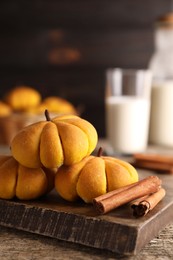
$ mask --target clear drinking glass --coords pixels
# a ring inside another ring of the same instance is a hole
[[[107,138],[112,148],[114,153],[130,154],[143,151],[147,148],[148,142],[149,123],[150,115],[150,98],[152,79],[152,74],[150,70],[122,69],[116,68],[106,70],[106,89],[105,98],[106,120],[106,132]]]

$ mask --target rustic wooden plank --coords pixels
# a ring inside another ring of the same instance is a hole
[[[137,219],[133,217],[129,207],[127,205],[119,208],[105,215],[99,216],[91,205],[87,205],[82,202],[70,203],[63,200],[58,197],[57,194],[53,193],[48,196],[36,201],[22,202],[15,200],[12,201],[0,200],[0,223],[2,226],[6,226],[56,238],[61,240],[70,241],[75,243],[106,250],[126,255],[135,254],[141,250],[152,238],[156,236],[158,232],[172,220],[173,216],[173,193],[172,186],[173,176],[167,175],[159,175],[163,181],[163,186],[166,190],[167,194],[163,201],[158,204],[156,208],[144,217]],[[145,171],[140,171],[140,177],[142,178],[147,176],[150,173]]]
[[[3,68],[17,67],[19,69],[47,68],[49,66],[59,66],[63,67],[67,66],[72,67],[90,67],[105,68],[114,66],[127,67],[147,67],[150,58],[153,51],[153,33],[152,29],[135,30],[123,31],[118,30],[110,31],[102,31],[78,32],[74,30],[73,31],[58,29],[52,30],[46,30],[13,34],[0,34],[0,67]]]
[[[104,117],[104,102],[103,98],[104,88],[104,72],[107,67],[117,67],[143,68],[147,67],[153,50],[153,22],[157,16],[172,9],[171,0],[148,0],[144,1],[140,0],[129,1],[129,0],[116,1],[94,0],[91,2],[76,0],[72,1],[68,0],[61,1],[49,0],[22,1],[20,0],[2,0],[0,3],[0,27],[1,31],[0,40],[0,99],[3,93],[17,83],[23,83],[32,85],[42,91],[43,95],[51,95],[55,94],[66,97],[76,104],[83,103],[86,109],[84,116],[95,125],[99,132],[99,136],[105,136]],[[86,70],[83,73],[81,69]]]
[[[49,1],[45,0],[27,1],[24,2],[20,0],[14,1],[11,0],[7,1],[1,0],[0,17],[0,22],[5,24],[8,29],[24,29],[32,27],[34,28],[41,27],[59,26],[81,28],[87,28],[91,25],[90,29],[94,28],[113,28],[117,25],[123,27],[128,25],[132,27],[141,26],[147,26],[152,23],[157,16],[169,11],[171,8],[171,0],[147,0],[143,1],[135,0],[131,1],[127,0],[115,1],[114,0],[104,1],[94,0],[90,2],[75,0],[72,3],[70,0],[58,1],[53,0]]]
[[[173,224],[170,224],[160,232],[158,236],[149,243],[135,256],[122,257],[117,254],[107,251],[84,246],[81,245],[60,240],[23,231],[5,227],[0,226],[0,256],[1,260],[6,260],[19,259],[26,260],[31,259],[38,260],[42,259],[61,260],[77,259],[88,260],[103,260],[107,259],[112,260],[118,259],[129,260],[164,260],[173,259],[173,249],[172,251],[173,241],[172,237],[173,235]]]
[[[64,1],[25,1],[25,4],[21,1],[7,1],[1,1],[0,7],[0,23],[4,29],[4,34],[1,34],[0,45],[1,66],[13,66],[28,67],[43,66],[51,64],[58,65],[70,65],[105,66],[123,66],[130,67],[147,66],[152,52],[152,34],[151,29],[156,15],[170,10],[170,1],[157,1],[135,1],[131,2],[126,0],[122,1],[110,1],[109,4],[105,1],[101,1],[96,0],[89,4],[78,0],[72,3],[68,0]],[[29,23],[27,27],[25,23]],[[19,30],[22,26],[23,30]],[[12,27],[10,30],[10,23]]]

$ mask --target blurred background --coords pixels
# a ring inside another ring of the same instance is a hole
[[[55,95],[65,98],[71,102],[76,106],[82,105],[84,109],[81,116],[91,122],[96,128],[100,137],[105,137],[105,108],[104,104],[105,70],[110,67],[135,68],[146,68],[153,52],[154,46],[154,22],[159,15],[172,11],[172,0],[116,0],[94,0],[90,1],[74,0],[73,1],[67,0],[60,1],[56,0],[28,0],[24,1],[20,0],[0,0],[0,26],[1,30],[0,37],[0,98],[7,91],[17,85],[22,84],[31,86],[40,91],[43,97]]]

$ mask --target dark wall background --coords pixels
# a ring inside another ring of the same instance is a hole
[[[156,18],[160,15],[172,10],[172,0],[166,0],[94,0],[90,1],[74,0],[24,0],[0,0],[0,98],[11,88],[18,84],[24,84],[32,86],[41,91],[43,97],[50,95],[58,95],[67,99],[72,102],[77,106],[83,104],[85,108],[82,116],[94,124],[97,129],[99,136],[105,136],[104,99],[105,73],[106,68],[111,67],[138,68],[146,68],[154,48],[153,35],[153,25]]]

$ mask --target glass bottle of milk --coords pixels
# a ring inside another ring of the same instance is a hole
[[[153,80],[151,96],[150,126],[149,135],[149,142],[155,144],[173,147],[173,13],[170,13],[163,16],[157,20],[155,31],[155,52],[152,57],[150,62],[149,67],[153,74]]]

